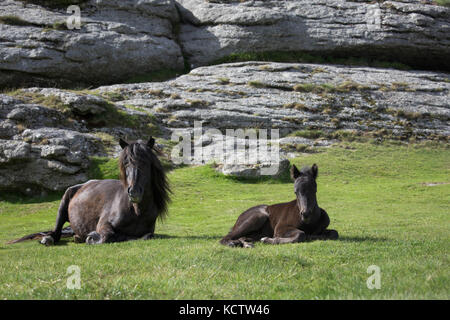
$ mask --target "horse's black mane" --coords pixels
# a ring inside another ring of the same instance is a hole
[[[167,215],[167,207],[170,200],[170,196],[171,190],[163,167],[160,161],[154,151],[159,152],[149,147],[139,139],[138,141],[131,143],[125,148],[122,151],[119,158],[120,179],[126,186],[126,175],[125,167],[129,164],[136,166],[140,166],[141,170],[141,174],[150,174],[150,180],[151,178],[150,186],[152,189],[152,200],[158,212],[158,217],[162,219]]]

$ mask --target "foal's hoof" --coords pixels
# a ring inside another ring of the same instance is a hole
[[[95,244],[99,243],[100,239],[101,239],[100,234],[94,231],[94,232],[89,233],[86,239],[86,244]]]
[[[331,240],[337,240],[339,236],[337,231],[335,230],[328,230],[327,234],[327,238]]]
[[[46,246],[50,246],[54,244],[54,240],[53,237],[48,235],[48,236],[43,237],[41,241],[39,242],[42,244]]]

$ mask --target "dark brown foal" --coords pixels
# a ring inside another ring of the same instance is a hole
[[[327,239],[338,239],[338,232],[335,230],[327,230],[330,220],[326,211],[318,206],[316,197],[317,187],[316,180],[318,173],[318,168],[315,163],[311,168],[305,167],[299,171],[295,165],[291,167],[291,176],[294,181],[294,190],[296,195],[296,199],[290,202],[271,205],[261,205],[250,208],[240,215],[232,229],[219,243],[230,246],[253,247],[252,242],[256,241],[260,241],[264,243],[275,244],[302,242],[306,240]]]

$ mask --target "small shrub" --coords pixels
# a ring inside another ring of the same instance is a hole
[[[225,77],[220,77],[222,78],[218,78],[219,83],[223,85],[229,84],[230,83],[230,79]]]
[[[296,136],[305,138],[310,139],[316,139],[320,137],[325,136],[324,132],[323,132],[320,130],[298,130],[300,131],[296,131],[290,134],[292,136]]]
[[[250,80],[252,81],[248,81],[247,84],[248,86],[258,88],[262,88],[266,86],[261,82],[256,80]]]

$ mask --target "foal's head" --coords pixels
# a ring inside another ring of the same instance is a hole
[[[318,168],[316,164],[311,167],[304,167],[299,171],[295,165],[292,166],[291,171],[291,176],[294,181],[294,191],[296,195],[298,208],[303,219],[307,224],[318,211],[317,209],[318,207],[316,195],[317,189],[316,179],[318,174]]]
[[[153,154],[152,149],[155,142],[154,138],[150,137],[150,139],[146,142],[139,140],[133,143],[129,143],[121,139],[118,141],[123,150],[120,155],[119,162],[120,174],[120,178],[122,182],[127,189],[127,191],[130,202],[135,203],[140,203],[143,199],[146,187],[149,188],[148,184],[151,180],[152,171],[151,168],[155,161],[156,156]]]

